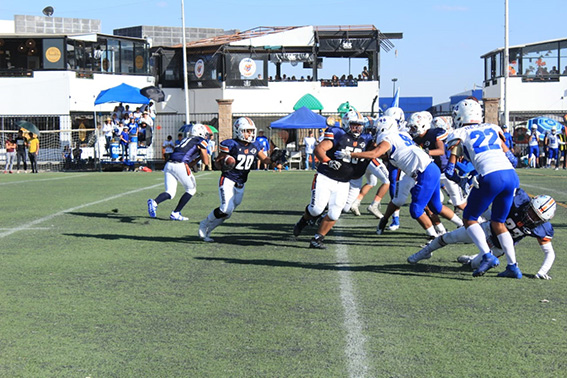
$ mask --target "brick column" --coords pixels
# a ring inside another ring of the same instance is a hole
[[[230,139],[233,137],[232,132],[232,107],[233,99],[216,99],[218,105],[219,121],[218,125],[219,135],[219,141],[222,141],[226,139]]]
[[[499,119],[499,108],[500,98],[483,98],[484,106],[484,122],[493,124],[498,125],[500,124]]]

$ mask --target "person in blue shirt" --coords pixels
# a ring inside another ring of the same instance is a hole
[[[128,158],[129,135],[129,131],[128,133],[129,128],[124,126],[123,130],[120,135],[120,143],[122,150],[122,160],[124,160],[125,156]]]
[[[262,150],[262,148],[256,139],[256,127],[252,119],[245,117],[241,117],[234,122],[233,129],[234,138],[225,140],[220,143],[219,150],[219,155],[215,161],[216,165],[223,170],[219,183],[219,188],[220,206],[214,209],[200,224],[198,232],[198,236],[205,242],[211,242],[215,241],[210,237],[211,232],[229,218],[237,206],[239,206],[243,199],[245,186],[250,171],[254,165],[254,161],[258,158],[262,164],[273,165],[272,160]],[[222,163],[228,156],[232,156],[236,162],[234,168],[226,171]]]
[[[260,129],[259,131],[258,129],[258,135],[256,139],[257,143],[262,147],[262,152],[266,155],[268,155],[270,150],[270,144],[269,139],[265,136],[264,135],[264,130]],[[262,164],[259,158],[257,161],[257,169],[261,169],[262,168]],[[267,170],[267,165],[263,164],[264,165],[263,169]]]
[[[507,125],[503,125],[502,127],[505,140],[504,142],[506,146],[507,146],[509,150],[513,151],[514,144],[513,142],[513,138],[511,134]]]
[[[147,203],[149,216],[155,219],[158,204],[175,197],[178,182],[182,184],[185,190],[176,207],[170,215],[170,220],[185,221],[189,219],[181,215],[181,211],[188,202],[196,193],[196,182],[194,174],[192,172],[197,162],[202,161],[205,166],[208,162],[207,143],[207,130],[203,124],[196,124],[192,126],[188,137],[183,139],[170,155],[168,160],[164,168],[165,184],[165,191],[161,193],[154,199],[148,199]]]

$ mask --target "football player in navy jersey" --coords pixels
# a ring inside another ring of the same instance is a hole
[[[214,209],[200,224],[198,235],[203,241],[210,242],[215,241],[209,236],[212,231],[230,217],[237,206],[241,203],[243,198],[245,185],[249,173],[257,157],[261,164],[272,165],[271,159],[262,150],[262,148],[256,140],[256,127],[253,121],[247,117],[243,117],[236,120],[233,126],[233,131],[234,139],[228,139],[221,142],[219,146],[219,155],[215,161],[219,167],[228,155],[232,156],[236,160],[236,164],[233,169],[223,172],[220,177],[219,188],[220,206]]]
[[[203,124],[196,124],[191,127],[187,137],[182,140],[175,148],[164,168],[165,184],[165,191],[160,194],[154,199],[148,199],[147,204],[150,217],[155,218],[158,205],[164,201],[174,198],[177,190],[177,182],[181,183],[185,189],[185,192],[180,199],[176,207],[170,215],[170,220],[185,221],[189,219],[181,215],[181,211],[196,192],[196,181],[194,176],[191,171],[199,160],[202,160],[203,164],[208,164],[207,143],[207,130]]]
[[[523,189],[519,188],[515,194],[512,206],[506,220],[505,224],[511,235],[515,244],[527,236],[536,238],[544,254],[544,260],[539,270],[534,277],[547,280],[551,278],[548,274],[554,262],[555,254],[551,241],[554,235],[554,230],[550,222],[556,211],[556,202],[549,195],[539,195],[531,199]],[[414,264],[422,260],[431,258],[432,252],[448,245],[462,243],[472,245],[473,241],[464,227],[460,228],[436,238],[418,252],[408,257],[408,262]],[[487,235],[486,239],[496,257],[504,256],[504,251],[496,234],[492,229],[488,220],[480,224]],[[464,264],[470,264],[473,269],[477,269],[482,261],[482,253],[471,256],[459,256],[458,261]],[[506,274],[499,274],[498,277],[511,277]]]
[[[368,136],[361,136],[365,121],[362,115],[351,108],[344,116],[342,122],[343,128],[337,127],[329,127],[325,132],[323,141],[316,146],[315,153],[320,162],[315,175],[312,187],[312,198],[303,215],[295,225],[293,232],[295,237],[299,236],[302,230],[313,220],[320,216],[327,206],[328,211],[319,224],[318,230],[310,242],[309,248],[325,249],[324,238],[337,221],[347,201],[350,180],[363,175],[368,164],[360,159],[354,159],[348,158],[336,159],[334,155],[336,151],[346,150],[355,152],[367,150]],[[362,164],[359,169],[358,164]]]

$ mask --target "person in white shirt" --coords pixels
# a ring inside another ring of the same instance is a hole
[[[104,123],[102,127],[102,131],[104,134],[106,141],[105,148],[107,152],[107,153],[110,157],[110,144],[112,140],[114,128],[112,124],[111,123],[112,119],[109,117],[107,118],[106,118]]]
[[[309,131],[308,136],[304,137],[304,138],[303,142],[305,146],[305,170],[308,170],[310,165],[310,158],[311,160],[311,169],[314,170],[316,169],[314,151],[317,141],[314,137],[314,133],[313,131]]]
[[[175,148],[175,144],[173,140],[171,135],[167,135],[167,140],[163,142],[162,151],[164,160],[167,162],[169,159]]]

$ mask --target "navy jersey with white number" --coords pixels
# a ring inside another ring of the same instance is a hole
[[[179,162],[183,162],[188,164],[197,159],[201,157],[199,149],[207,149],[207,141],[203,138],[198,136],[194,136],[183,139],[175,148],[169,159],[170,161]]]
[[[234,169],[223,173],[222,176],[226,177],[235,182],[242,185],[247,181],[248,175],[259,152],[263,149],[257,142],[249,143],[234,139],[228,139],[221,142],[219,148],[221,153],[225,153],[234,157],[236,161]]]
[[[518,188],[514,197],[513,205],[510,210],[508,217],[505,222],[507,228],[513,239],[515,244],[525,237],[528,236],[534,237],[546,240],[551,240],[554,235],[554,230],[550,222],[546,222],[535,227],[529,227],[523,223],[525,215],[527,210],[526,206],[529,206],[530,198],[525,191],[520,188]],[[491,240],[497,248],[501,248],[497,237],[492,236]]]
[[[333,147],[326,152],[326,156],[332,160],[337,160],[334,155],[336,151],[345,150],[352,152],[362,152],[366,150],[369,138],[361,136],[354,138],[351,134],[347,133],[342,129],[338,127],[331,127],[325,130],[324,139],[329,140],[333,143]],[[356,167],[361,159],[357,159],[353,158],[349,159],[346,158],[338,161],[342,162],[339,170],[334,170],[326,164],[319,164],[317,171],[322,174],[334,180],[341,182],[347,182],[356,177],[357,172]]]

